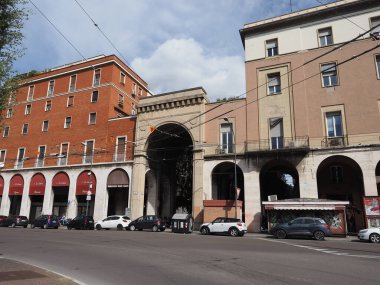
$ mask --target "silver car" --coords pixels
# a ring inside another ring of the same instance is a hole
[[[380,227],[376,227],[378,228],[370,228],[364,229],[359,231],[358,236],[359,239],[362,240],[369,241],[372,243],[379,243],[380,241]]]

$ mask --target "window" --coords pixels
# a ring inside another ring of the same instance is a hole
[[[125,74],[124,73],[120,73],[120,83],[123,85],[125,85]]]
[[[96,114],[97,113],[93,112],[89,114],[89,120],[88,124],[91,125],[97,124],[96,123]]]
[[[54,80],[50,80],[52,81],[49,81],[48,89],[47,93],[47,97],[49,97],[53,96],[54,92]]]
[[[118,97],[118,105],[119,107],[123,107],[124,103],[124,96],[121,94],[119,94]]]
[[[45,120],[44,122],[43,120],[42,129],[43,132],[47,132],[48,130],[49,125],[49,121]]]
[[[100,69],[96,69],[94,72],[93,85],[93,87],[98,87],[100,85],[101,71]]]
[[[284,143],[283,126],[283,118],[271,118],[273,119],[269,119],[270,129],[271,149],[280,149],[284,147]]]
[[[73,75],[70,77],[69,92],[74,92],[76,89],[76,85],[77,75]]]
[[[114,161],[118,162],[125,161],[126,147],[126,137],[117,137],[116,146]]]
[[[45,110],[46,112],[51,111],[52,106],[52,102],[53,101],[50,100],[46,101],[45,108]]]
[[[323,87],[327,87],[336,86],[337,84],[337,72],[336,63],[330,63],[326,64],[322,64],[321,66],[322,80]]]
[[[71,127],[71,123],[72,119],[69,115],[69,117],[66,117],[65,120],[64,124],[64,128],[70,128]]]
[[[22,168],[23,166],[25,152],[25,148],[20,148],[19,147],[18,152],[17,158],[15,164],[15,168]]]
[[[376,64],[377,74],[377,78],[380,79],[380,55],[377,55],[376,58]]]
[[[36,161],[36,165],[34,166],[39,167],[43,167],[44,165],[45,156],[46,152],[46,146],[39,146],[38,152],[38,156]]]
[[[222,152],[227,153],[232,153],[233,151],[233,142],[232,123],[224,123],[222,124],[221,125],[221,147]]]
[[[94,103],[98,101],[99,93],[99,91],[93,91],[91,97],[91,102]]]
[[[266,45],[267,57],[270,57],[278,55],[278,40],[276,39],[271,39],[273,40],[268,40],[266,41]]]
[[[29,124],[25,123],[26,124],[23,124],[22,130],[22,134],[25,135],[29,132],[28,131]]]
[[[3,137],[8,137],[9,135],[10,127],[9,126],[5,126],[3,132]]]
[[[319,44],[320,47],[329,46],[327,45],[332,45],[333,43],[332,31],[331,27],[327,28],[326,28],[318,30]]]
[[[326,123],[327,135],[329,138],[338,137],[342,137],[343,135],[342,119],[341,112],[334,112],[330,113],[326,113]]]
[[[137,87],[136,83],[133,83],[132,86],[132,95],[135,96],[137,91]]]
[[[68,97],[67,102],[67,107],[72,107],[74,104],[74,96],[72,95]]]
[[[135,105],[136,104],[132,103],[131,108],[131,115],[136,115],[136,112]]]
[[[31,101],[33,99],[35,86],[34,85],[30,85],[32,86],[29,86],[28,96],[27,97],[27,101]]]
[[[6,150],[0,150],[0,163],[4,163],[5,161],[6,154]]]
[[[66,165],[68,160],[68,154],[69,144],[67,143],[63,143],[61,144],[60,153],[58,159],[58,165]]]
[[[89,140],[85,142],[85,149],[84,153],[85,153],[83,160],[83,163],[91,163],[93,162],[94,146],[94,140]]]
[[[380,17],[375,17],[370,19],[370,28],[374,28],[371,32],[371,34],[379,34],[380,32]]]
[[[25,108],[25,115],[29,115],[31,112],[31,104],[27,104]]]
[[[139,95],[141,98],[142,94],[142,88],[139,88]]]
[[[281,84],[280,73],[272,73],[274,74],[269,74],[267,75],[268,85],[268,95],[272,95],[277,94],[281,92]]]
[[[341,166],[335,165],[330,167],[330,178],[333,183],[339,184],[343,182],[343,167]]]
[[[11,118],[13,115],[13,108],[9,108],[7,111],[6,118]]]

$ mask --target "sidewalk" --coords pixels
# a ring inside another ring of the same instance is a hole
[[[48,285],[52,284],[65,285],[77,285],[77,283],[69,279],[59,275],[43,269],[30,265],[16,261],[10,259],[0,258],[0,284],[15,285]]]

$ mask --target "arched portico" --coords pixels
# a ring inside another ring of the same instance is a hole
[[[350,205],[347,208],[347,224],[349,232],[356,232],[365,227],[363,204],[364,189],[363,178],[363,174],[361,169],[357,162],[348,157],[340,155],[335,155],[329,157],[322,161],[318,167],[317,172],[318,196],[319,198],[326,199],[346,201],[350,201]]]
[[[125,170],[119,168],[112,171],[108,176],[107,181],[108,201],[107,212],[107,216],[112,215],[127,215],[126,210],[129,206],[129,177]]]

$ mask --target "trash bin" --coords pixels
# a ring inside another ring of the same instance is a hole
[[[172,217],[171,222],[171,226],[172,232],[177,233],[191,233],[193,230],[194,219],[193,218],[190,214],[174,214]]]

